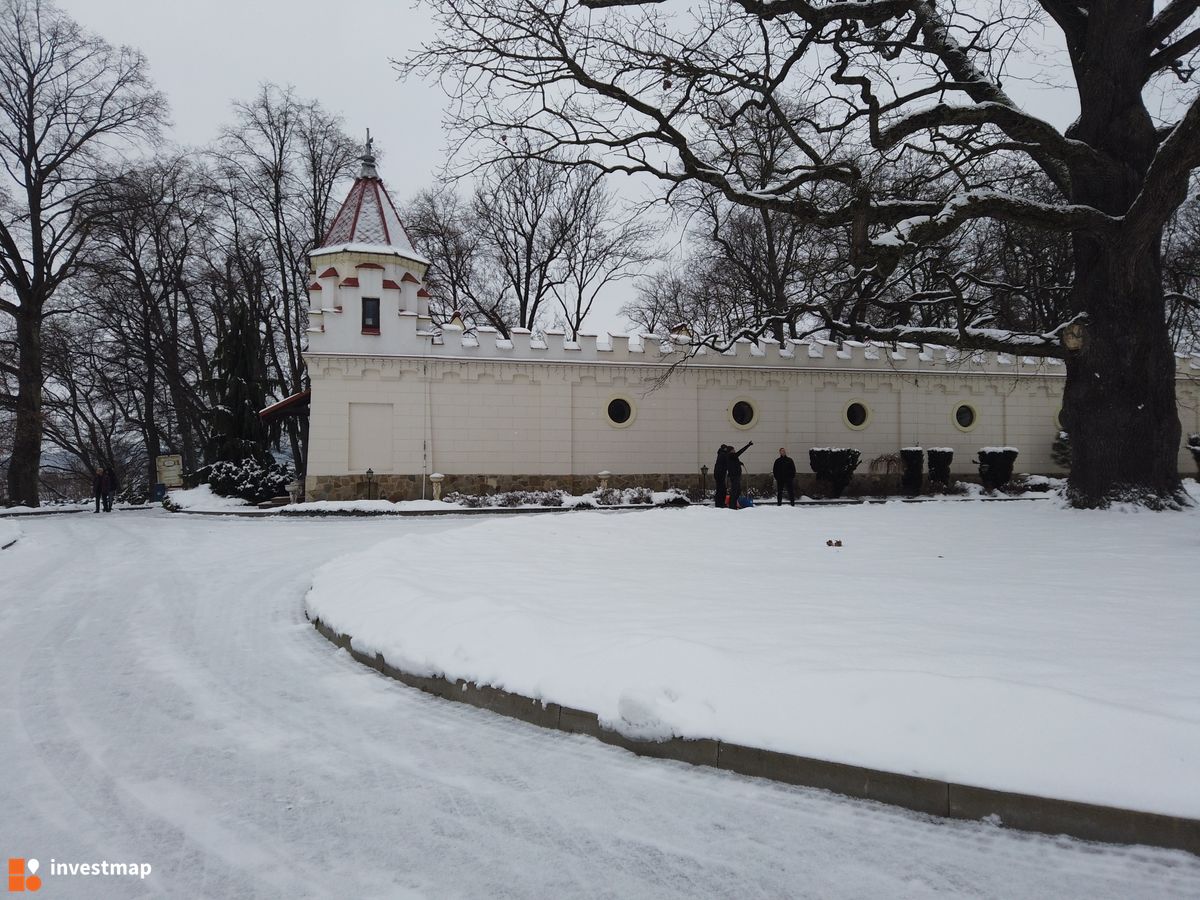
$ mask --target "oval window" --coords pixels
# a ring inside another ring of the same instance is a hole
[[[977,422],[977,413],[975,409],[968,404],[959,404],[954,411],[954,424],[961,430],[967,431],[973,428]]]
[[[865,427],[869,418],[869,411],[865,404],[856,401],[849,404],[846,408],[844,413],[845,421],[851,428],[858,429]]]
[[[741,400],[734,404],[731,411],[731,415],[735,424],[742,427],[746,427],[753,423],[755,418],[755,410],[752,404],[747,401]]]
[[[632,407],[629,401],[624,398],[618,398],[611,399],[607,407],[607,415],[610,422],[616,425],[624,425],[629,423],[632,417]]]

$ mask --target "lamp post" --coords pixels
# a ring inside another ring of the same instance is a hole
[[[374,500],[374,473],[372,468],[368,468],[366,471],[367,493],[367,500]]]
[[[710,468],[705,464],[700,467],[701,477],[701,483],[700,500],[703,501],[706,496],[706,478]]]

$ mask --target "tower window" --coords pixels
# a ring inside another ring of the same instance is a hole
[[[367,334],[380,334],[380,302],[379,298],[364,298],[362,300],[362,333]]]

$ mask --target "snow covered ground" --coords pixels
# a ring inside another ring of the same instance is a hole
[[[3,518],[25,515],[44,515],[50,512],[68,512],[81,511],[92,508],[92,502],[64,502],[60,503],[48,502],[39,507],[18,506],[10,507],[0,507],[0,512]]]
[[[256,509],[253,505],[238,497],[225,497],[214,493],[209,484],[202,484],[194,488],[188,489],[176,489],[168,492],[168,497],[173,504],[185,510],[210,511],[245,510]]]
[[[22,531],[15,521],[11,521],[6,519],[0,519],[0,548],[3,548],[11,544],[20,537]]]
[[[474,541],[476,519],[221,519],[147,511],[107,516],[60,516],[23,520],[24,538],[0,557],[0,840],[7,855],[41,858],[46,898],[612,897],[1027,898],[1197,897],[1200,893],[1200,860],[1180,852],[1103,846],[1005,831],[979,823],[946,822],[895,809],[682,764],[643,759],[586,738],[547,731],[421,694],[371,672],[325,642],[304,619],[303,598],[317,565],[396,536],[416,547],[437,534]],[[47,876],[49,859],[60,862],[139,861],[153,864],[150,878]],[[513,572],[557,565],[563,547],[526,547]],[[666,526],[678,512],[561,517],[567,522],[650,519]],[[623,585],[651,598],[653,582]],[[742,562],[734,587],[754,576]],[[559,566],[562,584],[575,584]]]
[[[365,649],[414,674],[443,674],[598,713],[604,722],[635,738],[704,737],[972,785],[1200,818],[1200,703],[1199,510],[1174,515],[1069,511],[1050,501],[988,504],[936,503],[798,509],[761,507],[738,514],[710,508],[482,522],[466,530],[406,536],[335,561],[317,571],[309,610]]]

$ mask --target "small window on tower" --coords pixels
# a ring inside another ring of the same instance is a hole
[[[379,298],[362,298],[362,333],[367,334],[380,334],[380,302]]]

